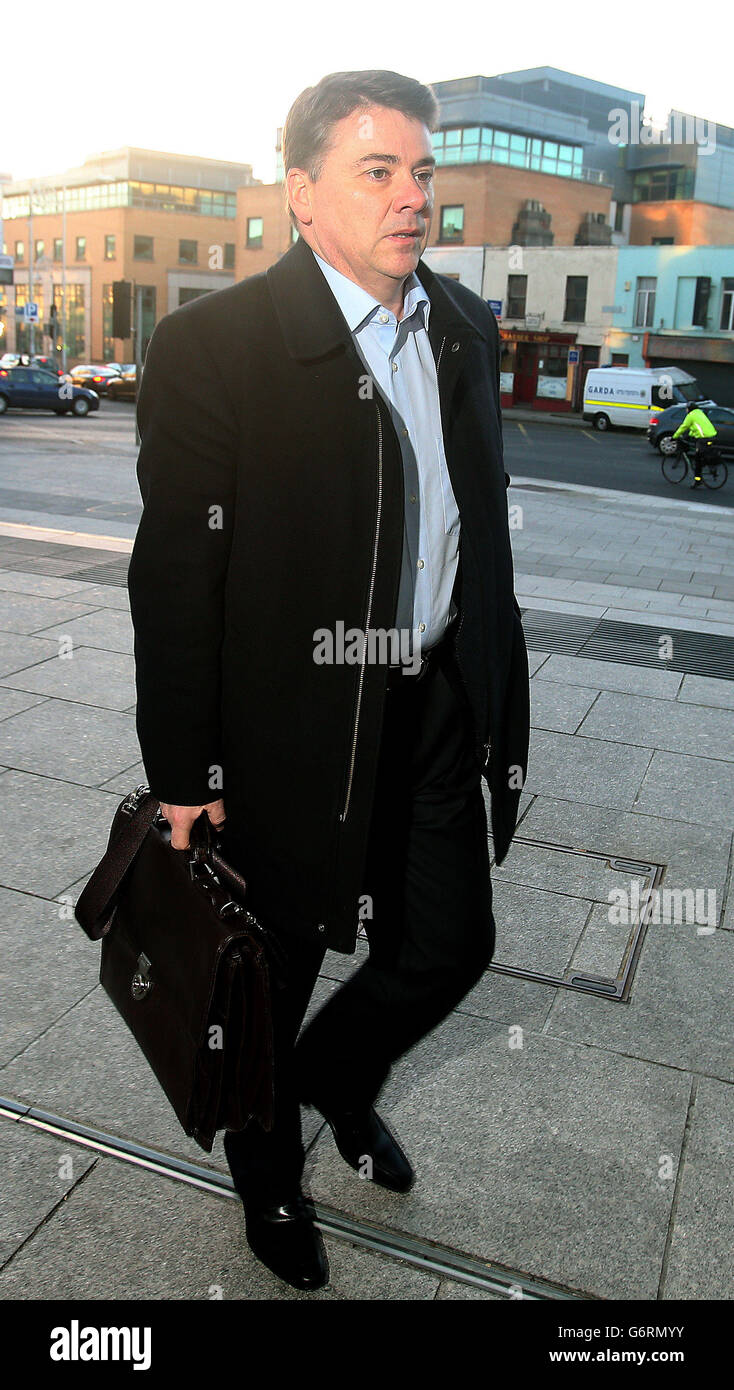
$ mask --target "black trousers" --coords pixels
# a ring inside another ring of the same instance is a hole
[[[298,1036],[326,949],[288,934],[287,924],[269,922],[283,940],[289,959],[286,987],[273,992],[275,1067],[275,1124],[269,1133],[253,1120],[244,1131],[227,1133],[227,1156],[236,1186],[242,1194],[281,1196],[300,1182],[304,1161],[298,1097],[312,1093],[346,1109],[374,1103],[395,1061],[444,1019],[474,985],[492,958],[495,940],[486,813],[472,731],[472,718],[449,641],[443,643],[437,663],[420,680],[402,673],[388,690],[363,888],[364,921],[370,956],[331,996]]]

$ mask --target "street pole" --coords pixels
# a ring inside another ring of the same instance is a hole
[[[135,345],[136,381],[136,406],[135,437],[136,447],[141,443],[138,427],[137,416],[137,395],[140,389],[142,366],[142,285],[135,283],[135,333],[134,337]]]
[[[62,334],[62,370],[66,375],[67,365],[67,334],[66,330],[67,320],[66,281],[66,182],[65,177],[62,185],[63,195],[62,218],[62,316],[61,320]]]
[[[29,278],[28,301],[30,305],[33,301],[33,189],[32,180],[29,180],[29,249],[28,253],[29,259]],[[33,357],[35,346],[35,326],[33,320],[29,320],[30,344],[30,357]]]

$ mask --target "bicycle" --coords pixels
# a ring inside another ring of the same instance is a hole
[[[699,441],[690,437],[674,439],[672,436],[662,442],[660,447],[664,456],[661,465],[663,475],[668,483],[678,484],[691,472],[695,475],[695,469],[691,456]],[[728,480],[728,466],[715,446],[708,446],[711,451],[709,455],[699,458],[700,475],[705,486],[711,489],[719,489]]]

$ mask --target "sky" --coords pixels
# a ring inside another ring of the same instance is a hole
[[[315,9],[285,0],[240,11],[222,0],[193,5],[187,0],[127,0],[76,14],[53,0],[35,0],[28,12],[16,5],[3,18],[2,110],[0,172],[19,178],[56,173],[82,163],[87,156],[127,145],[250,163],[255,177],[272,183],[275,172],[275,135],[296,95],[329,71],[388,67],[426,82],[547,65],[646,94],[648,112],[662,125],[671,106],[734,127],[734,86],[731,82],[731,31],[716,44],[715,20],[706,19],[707,40],[689,38],[693,11],[679,0],[649,6],[624,0],[591,5],[549,4],[547,0],[525,0],[495,8],[483,0],[428,0],[423,6],[324,0]]]

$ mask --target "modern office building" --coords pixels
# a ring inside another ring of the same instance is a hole
[[[83,165],[59,175],[8,183],[3,190],[4,250],[14,258],[14,284],[8,295],[6,349],[28,351],[31,334],[21,315],[30,294],[39,307],[39,327],[35,331],[35,351],[49,351],[52,342],[44,330],[51,320],[52,304],[61,323],[66,300],[67,362],[133,359],[134,341],[112,339],[112,282],[126,280],[141,288],[140,340],[143,352],[158,319],[188,299],[234,282],[236,201],[239,188],[254,182],[250,165],[130,148],[90,157]]]

